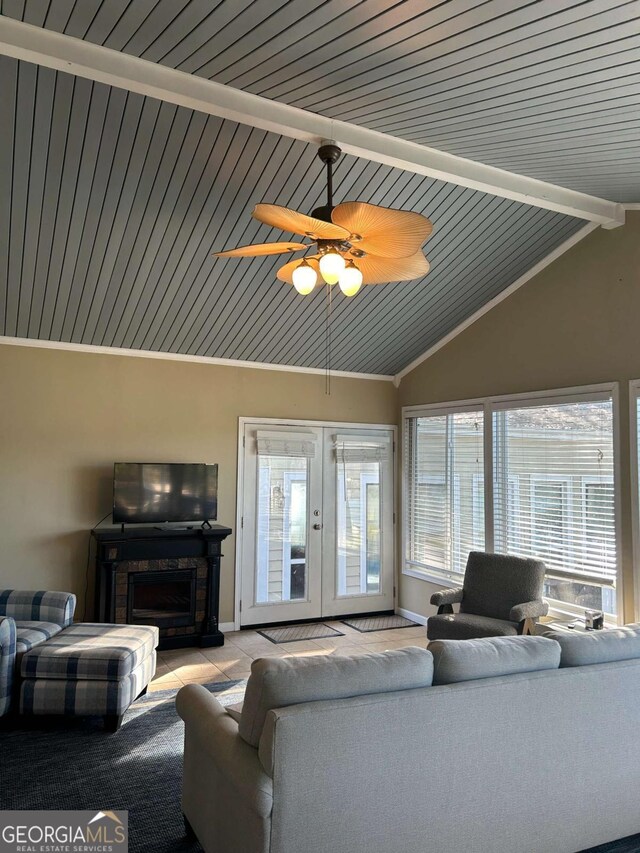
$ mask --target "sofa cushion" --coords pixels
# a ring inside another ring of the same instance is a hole
[[[427,635],[429,640],[452,639],[464,640],[482,637],[509,636],[515,636],[518,632],[518,623],[506,621],[468,613],[430,615],[427,625]]]
[[[640,658],[640,624],[635,624],[624,627],[588,632],[578,631],[574,633],[555,631],[545,631],[544,637],[551,638],[558,642],[561,648],[560,667],[574,667]]]
[[[16,620],[16,650],[19,657],[28,651],[59,633],[62,629],[60,625],[52,622],[20,620]]]
[[[560,662],[560,645],[553,640],[542,637],[519,636],[515,637],[499,637],[464,640],[437,640],[430,643],[429,647],[434,659],[433,683],[437,685],[550,669],[558,669]]]
[[[255,748],[259,743],[268,710],[306,702],[335,699],[425,687],[432,684],[433,664],[432,655],[425,648],[412,647],[390,651],[351,656],[325,655],[304,658],[261,658],[253,661],[239,724],[239,735]]]
[[[21,671],[24,678],[83,680],[118,680],[128,675],[140,665],[143,660],[153,654],[159,640],[158,628],[154,626],[120,625],[97,623],[76,623],[62,631],[50,640],[25,653],[22,659]]]

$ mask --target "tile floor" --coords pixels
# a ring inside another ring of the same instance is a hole
[[[304,656],[335,653],[342,654],[353,654],[413,646],[426,647],[426,627],[422,626],[387,630],[379,632],[361,633],[338,621],[327,621],[326,624],[341,632],[344,636],[279,644],[274,644],[253,630],[248,630],[226,633],[224,646],[215,648],[187,648],[159,652],[157,672],[148,690],[163,690],[180,687],[188,683],[206,683],[248,678],[253,658],[269,656]]]

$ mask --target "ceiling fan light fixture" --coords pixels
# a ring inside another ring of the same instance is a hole
[[[340,276],[345,268],[345,259],[336,249],[332,248],[325,252],[321,257],[319,263],[320,270],[322,277],[326,283],[332,285],[338,283]]]
[[[294,270],[292,276],[293,284],[297,292],[302,295],[307,295],[312,292],[317,282],[317,273],[304,258],[299,265]]]
[[[343,294],[348,297],[355,295],[359,290],[363,281],[363,274],[356,266],[352,260],[349,260],[344,269],[340,274],[339,279],[339,286]]]

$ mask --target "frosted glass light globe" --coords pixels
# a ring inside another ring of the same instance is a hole
[[[337,251],[331,250],[321,256],[319,263],[320,271],[325,282],[330,285],[338,282],[341,273],[344,269],[345,265],[345,260]]]
[[[355,295],[361,287],[363,279],[362,273],[351,260],[340,274],[339,279],[339,286],[344,295],[349,297]]]
[[[317,281],[317,274],[313,267],[308,264],[304,259],[299,266],[294,269],[292,276],[293,284],[298,293],[302,295],[307,295],[313,291]]]

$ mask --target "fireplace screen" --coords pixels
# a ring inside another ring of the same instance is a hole
[[[135,624],[154,624],[160,627],[176,627],[194,624],[195,618],[196,582],[194,570],[187,569],[173,572],[143,572],[130,575],[129,582],[128,609],[128,622]]]

